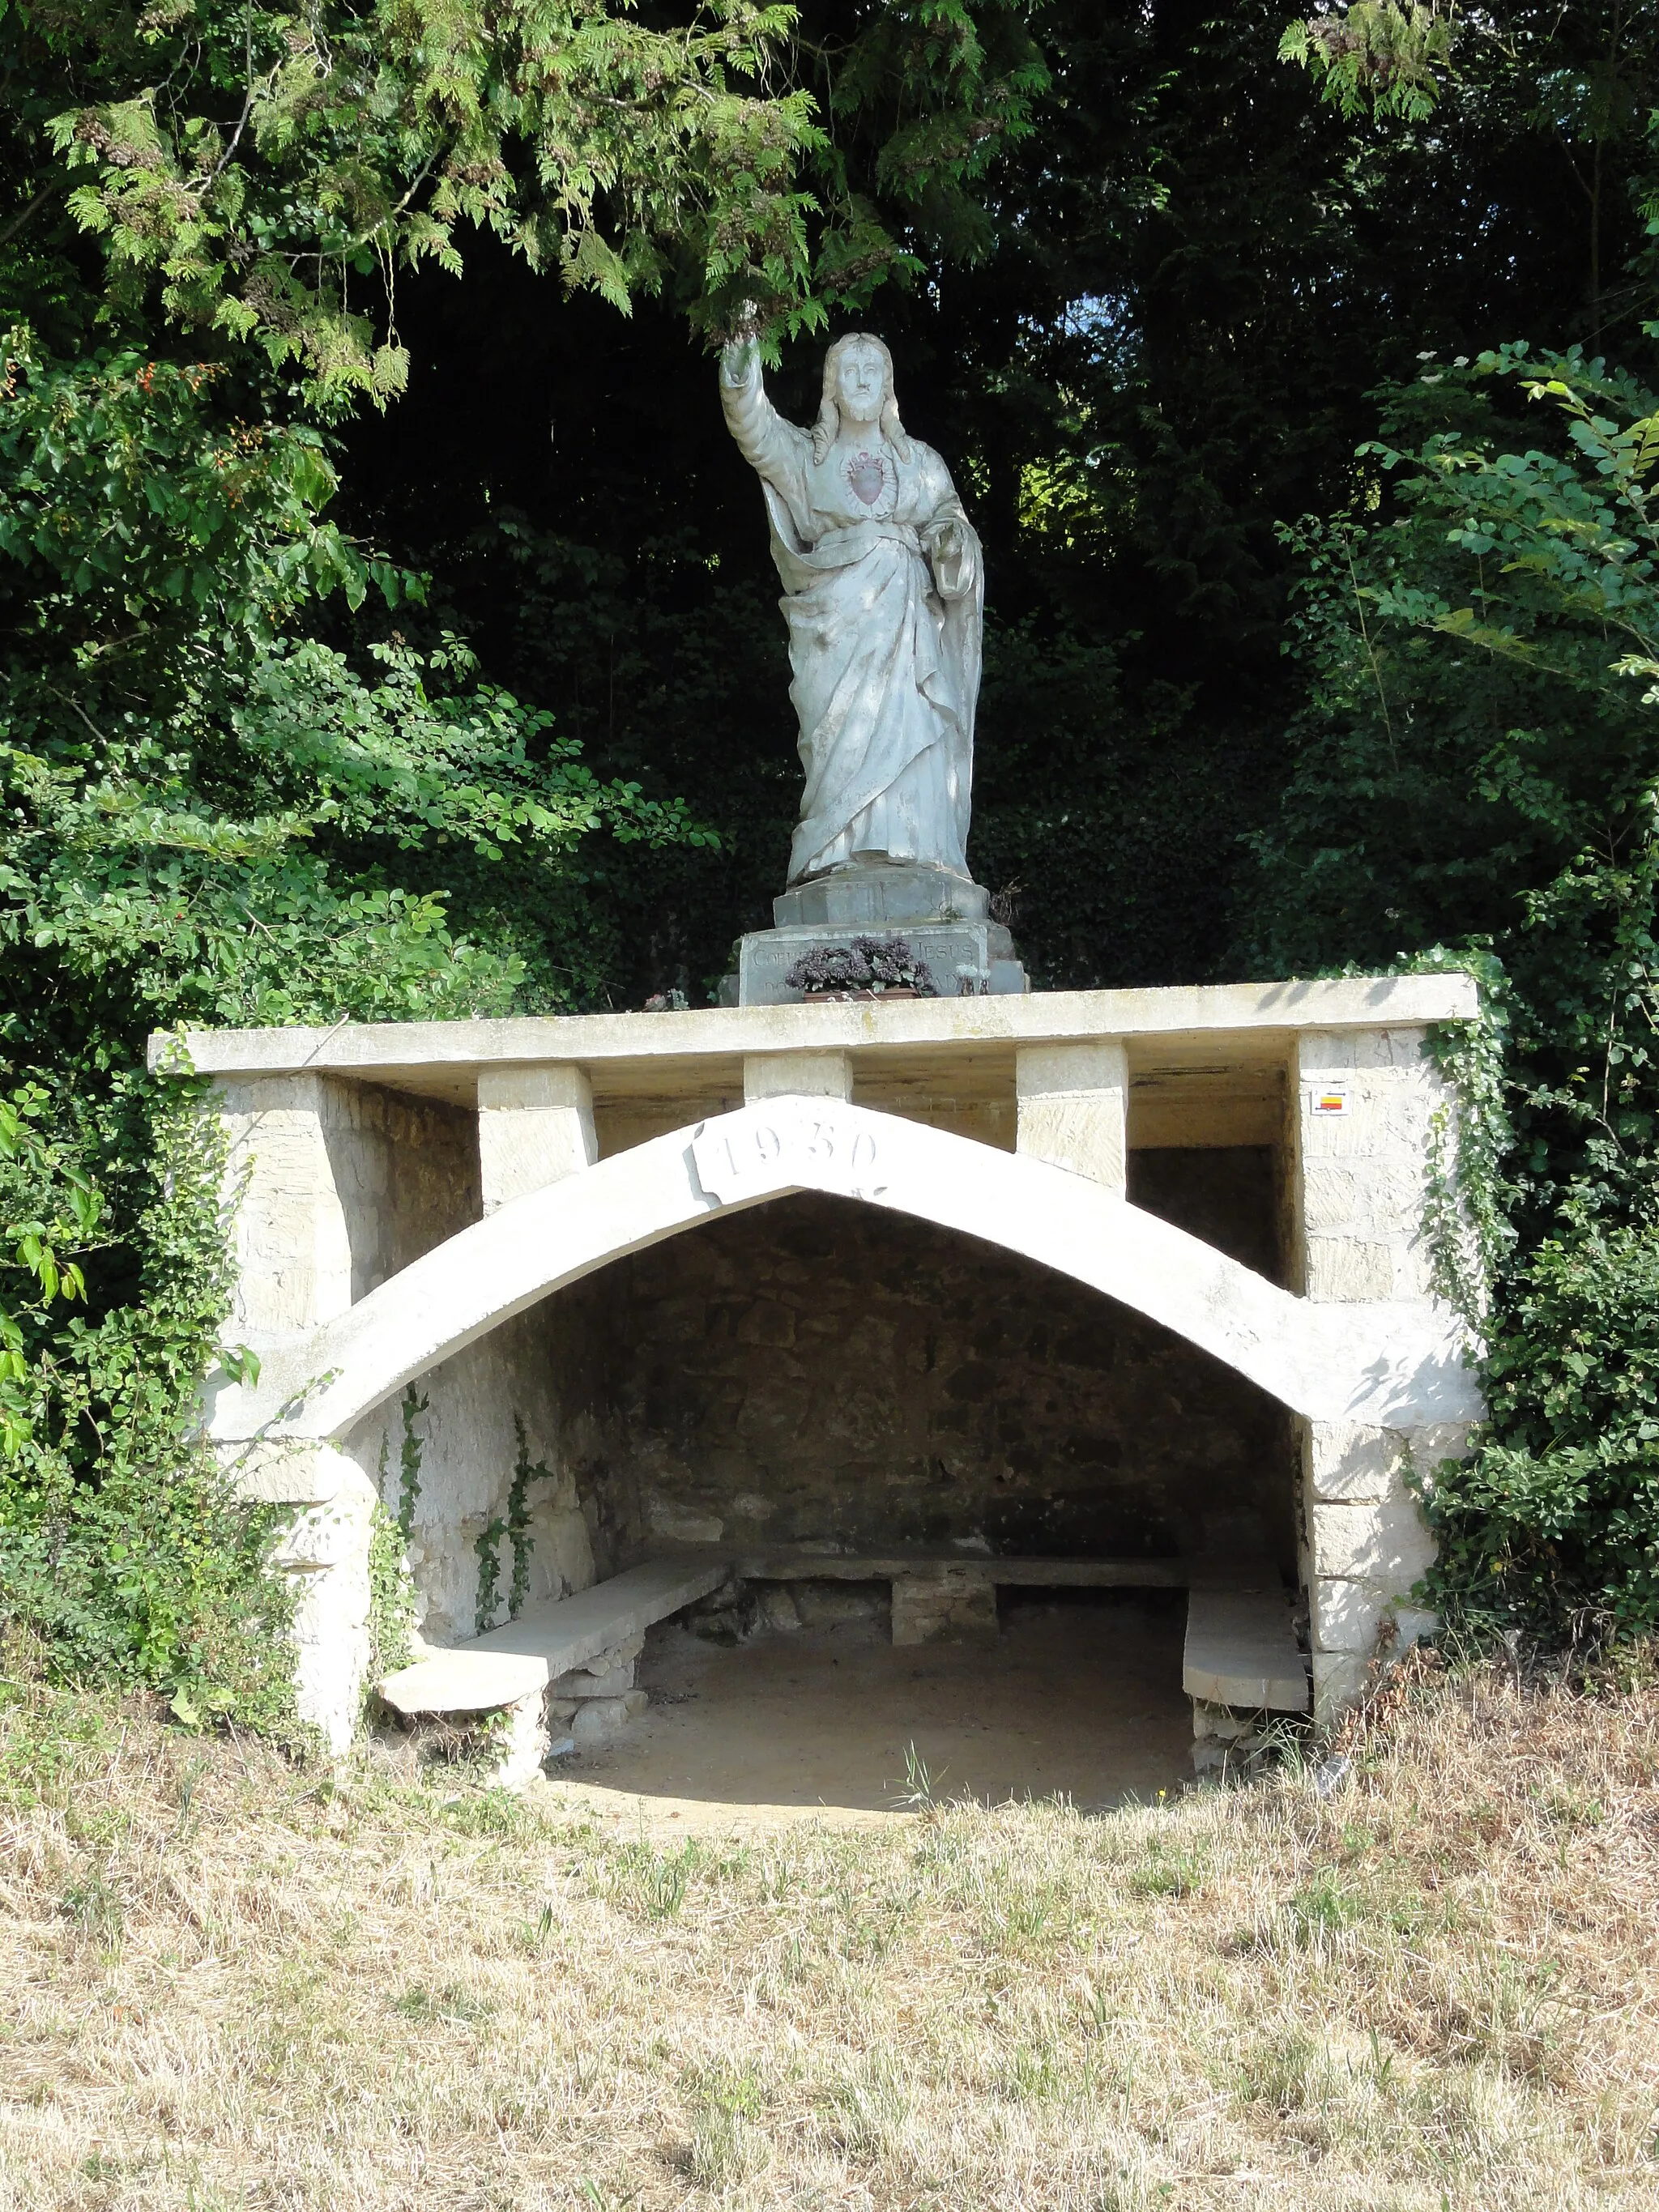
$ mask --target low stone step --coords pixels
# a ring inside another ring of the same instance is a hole
[[[1286,1593],[1275,1583],[1265,1583],[1259,1589],[1193,1589],[1189,1597],[1182,1679],[1185,1693],[1206,1704],[1257,1711],[1305,1712],[1310,1708],[1307,1663],[1296,1642]]]
[[[723,1556],[696,1562],[654,1559],[569,1597],[532,1606],[512,1623],[386,1676],[377,1686],[379,1694],[401,1714],[481,1712],[516,1703],[601,1652],[642,1634],[647,1626],[719,1589],[730,1577],[730,1565]]]

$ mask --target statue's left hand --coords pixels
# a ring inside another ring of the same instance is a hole
[[[947,595],[959,594],[967,588],[969,548],[959,517],[945,517],[930,526],[924,534],[938,588]]]
[[[724,382],[735,386],[748,382],[758,356],[761,319],[758,307],[751,299],[740,302],[734,326],[721,351],[721,373]]]

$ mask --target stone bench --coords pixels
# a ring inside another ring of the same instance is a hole
[[[1190,1593],[1183,1663],[1183,1688],[1188,1695],[1205,1703],[1249,1711],[1306,1713],[1310,1705],[1306,1660],[1297,1644],[1287,1596],[1276,1582],[1261,1587],[1194,1589]]]
[[[891,1589],[891,1638],[896,1646],[914,1646],[943,1637],[994,1633],[997,1626],[996,1590],[999,1586],[1179,1588],[1188,1586],[1202,1564],[1184,1559],[1011,1556],[909,1547],[869,1553],[822,1553],[803,1547],[778,1547],[727,1553],[732,1575],[745,1581],[775,1582],[819,1579],[887,1582]]]
[[[901,1631],[901,1613],[928,1610],[927,1593],[945,1597],[1004,1587],[1184,1589],[1190,1592],[1186,1671],[1198,1678],[1211,1676],[1242,1680],[1264,1672],[1255,1662],[1264,1651],[1274,1695],[1239,1700],[1255,1709],[1307,1711],[1306,1669],[1291,1631],[1284,1593],[1272,1565],[1259,1558],[1198,1554],[1143,1557],[1005,1555],[909,1547],[869,1553],[821,1552],[804,1545],[721,1549],[732,1577],[757,1583],[827,1579],[890,1583],[895,1591],[895,1643],[926,1640]],[[1190,1693],[1219,1703],[1235,1702],[1187,1684]],[[698,1555],[689,1550],[659,1556],[688,1562]]]
[[[1258,1586],[1194,1588],[1190,1591],[1182,1684],[1194,1704],[1194,1765],[1199,1774],[1218,1771],[1261,1746],[1261,1720],[1267,1714],[1304,1715],[1311,1709],[1308,1662],[1297,1644],[1287,1595],[1274,1578],[1262,1577]]]
[[[720,1589],[732,1571],[723,1557],[696,1561],[655,1559],[572,1595],[528,1607],[517,1620],[450,1650],[436,1652],[382,1679],[376,1686],[381,1699],[404,1717],[504,1713],[507,1716],[498,1782],[508,1787],[533,1775],[550,1747],[544,1715],[548,1694],[589,1665],[636,1647],[647,1627]],[[593,1704],[611,1704],[604,1673],[592,1676]]]

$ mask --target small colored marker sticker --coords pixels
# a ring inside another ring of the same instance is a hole
[[[1315,1114],[1323,1115],[1345,1115],[1348,1110],[1348,1095],[1345,1090],[1328,1089],[1315,1091],[1312,1096],[1312,1109]]]

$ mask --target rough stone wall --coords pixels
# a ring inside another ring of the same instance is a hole
[[[1294,1562],[1294,1451],[1286,1419],[1266,1395],[1181,1340],[1074,1284],[991,1247],[835,1198],[799,1196],[714,1223],[622,1262],[546,1303],[550,1341],[586,1347],[580,1483],[607,1566],[647,1540],[831,1542],[844,1545],[981,1543],[996,1551],[1158,1556],[1241,1541],[1259,1525],[1286,1567]],[[1265,1149],[1132,1155],[1131,1197],[1267,1273],[1278,1273],[1272,1158]]]

